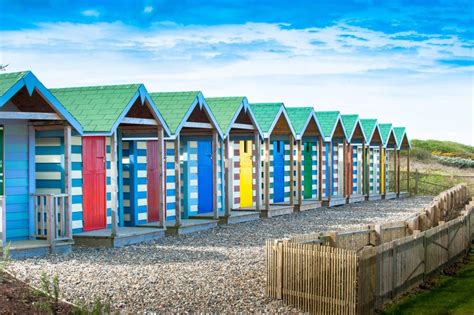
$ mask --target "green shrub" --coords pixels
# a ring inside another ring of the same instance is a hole
[[[460,168],[474,168],[474,160],[461,158],[457,157],[442,157],[436,156],[435,159],[439,162],[444,165],[457,167]]]
[[[436,155],[452,157],[458,157],[468,159],[474,159],[474,147],[450,141],[428,140],[412,140],[411,143],[413,149],[418,148],[427,150]]]
[[[415,160],[424,161],[432,159],[432,156],[431,151],[428,150],[423,148],[414,147],[411,151],[411,157]]]

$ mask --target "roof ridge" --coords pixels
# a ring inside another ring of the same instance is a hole
[[[119,88],[132,87],[137,87],[143,85],[143,83],[128,83],[130,84],[126,84],[106,85],[95,85],[85,86],[67,87],[53,88],[49,88],[49,90],[54,91],[71,91],[84,90],[105,89],[109,89],[116,88],[121,87]]]

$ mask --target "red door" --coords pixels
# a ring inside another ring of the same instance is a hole
[[[147,141],[147,192],[148,218],[148,222],[159,221],[159,206],[160,202],[159,189],[159,166],[157,150],[158,150],[158,141]]]
[[[105,166],[106,154],[106,148],[105,137],[83,137],[83,215],[84,225],[83,229],[86,231],[102,229],[106,228],[106,170]]]
[[[352,195],[353,175],[353,169],[352,171],[353,165],[352,159],[353,159],[352,155],[353,153],[353,149],[352,145],[347,145],[346,152],[346,195]]]

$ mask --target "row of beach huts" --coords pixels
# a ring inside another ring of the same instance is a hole
[[[371,200],[397,198],[407,193],[400,191],[402,158],[409,172],[409,142],[405,129],[354,115],[345,115],[335,111],[315,111],[313,107],[287,107],[282,103],[267,103],[249,104],[246,97],[225,97],[205,98],[201,92],[148,92],[143,84],[114,85],[47,89],[32,72],[0,73],[0,243],[3,248],[9,247],[13,256],[20,257],[69,252],[74,244],[116,247],[154,239],[169,234],[181,234],[213,228],[219,224],[232,224],[328,206]]]

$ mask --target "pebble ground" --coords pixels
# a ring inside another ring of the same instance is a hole
[[[367,202],[331,208],[323,208],[252,222],[220,227],[207,231],[181,236],[169,237],[146,243],[117,249],[77,248],[70,255],[52,255],[46,258],[15,261],[9,267],[20,278],[38,285],[40,275],[43,271],[50,276],[57,274],[60,280],[61,294],[67,301],[92,303],[96,298],[110,302],[113,309],[125,313],[161,312],[252,313],[271,313],[296,311],[278,302],[269,300],[265,295],[265,267],[264,246],[265,240],[312,232],[356,229],[362,225],[402,220],[429,204],[433,197],[413,197],[395,200]]]

